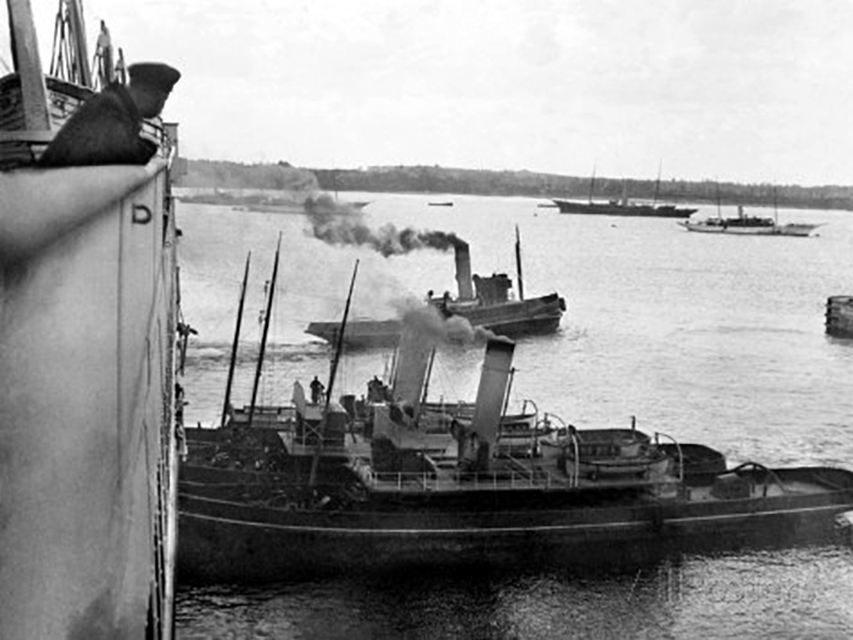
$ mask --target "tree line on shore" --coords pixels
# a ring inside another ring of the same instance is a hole
[[[205,160],[188,160],[178,186],[202,189],[248,189],[294,191],[346,191],[428,193],[540,197],[544,199],[559,198],[582,200],[617,200],[623,197],[662,204],[685,203],[716,203],[734,205],[853,210],[853,187],[836,185],[810,186],[682,180],[672,179],[665,181],[600,177],[579,177],[522,171],[471,170],[433,166],[402,166],[347,169],[297,168],[286,162],[251,164]]]

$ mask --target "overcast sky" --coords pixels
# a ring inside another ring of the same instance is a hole
[[[853,185],[853,1],[841,0],[84,0],[90,44],[103,18],[128,62],[160,59],[183,72],[163,115],[181,123],[182,152],[189,157],[255,162],[287,161],[305,167],[435,164],[451,167],[540,171],[585,176],[595,167],[598,176],[654,179],[662,162],[664,178]],[[33,0],[44,60],[48,60],[57,1]]]

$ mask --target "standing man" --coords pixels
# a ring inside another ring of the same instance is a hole
[[[323,398],[324,386],[319,380],[315,374],[314,378],[310,384],[312,403],[317,404],[321,402]]]

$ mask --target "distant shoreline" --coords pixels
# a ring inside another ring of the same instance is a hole
[[[242,194],[242,189],[229,189],[205,190],[201,193],[189,193],[188,190],[175,189],[175,197],[181,202],[193,204],[204,204],[218,206],[229,206],[236,210],[283,214],[304,214],[304,200],[312,194],[299,191],[291,192],[284,190],[265,190],[261,193]],[[535,205],[542,209],[557,208],[550,198],[538,196],[526,196],[495,194],[453,194],[444,193],[440,195],[459,195],[489,197],[527,197],[533,200],[542,200]],[[779,204],[780,207],[787,209],[816,210],[853,210],[842,207],[830,207],[820,203],[811,204],[795,203]],[[774,203],[753,202],[745,206],[751,209],[775,209]],[[403,191],[399,192],[372,192],[401,195],[424,196],[437,195],[432,193]],[[716,202],[685,201],[678,203],[683,205],[716,206]],[[719,205],[728,207],[743,203],[721,201]],[[359,204],[346,202],[347,191],[342,191],[342,204]],[[651,204],[638,198],[635,203]],[[581,198],[570,198],[582,203],[587,201]],[[359,191],[354,193],[372,193]]]
[[[837,210],[853,211],[853,186],[830,185],[811,187],[795,185],[747,184],[729,182],[670,180],[663,181],[597,177],[576,177],[518,171],[493,171],[458,169],[430,166],[375,167],[357,170],[296,168],[287,163],[247,165],[238,163],[201,160],[189,160],[179,185],[187,192],[181,199],[188,202],[243,206],[300,206],[308,196],[319,191],[342,193],[346,192],[476,196],[527,197],[550,203],[552,198],[576,200],[581,202],[619,200],[624,196],[636,203],[660,204],[741,205],[749,207]]]

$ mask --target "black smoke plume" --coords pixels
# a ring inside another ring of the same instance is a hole
[[[420,231],[410,227],[400,230],[390,223],[384,225],[377,230],[371,229],[364,221],[360,210],[348,204],[340,204],[327,194],[321,194],[315,198],[309,197],[304,204],[305,213],[311,224],[311,234],[316,238],[333,245],[349,245],[366,246],[378,252],[385,257],[405,254],[418,249],[431,249],[447,251],[458,246],[467,248],[467,243],[454,234],[440,231]]]

